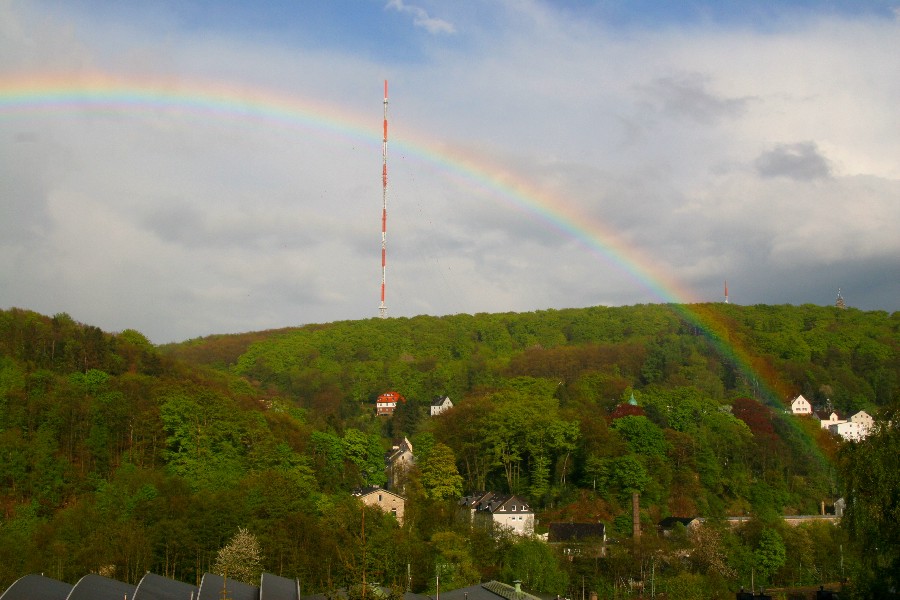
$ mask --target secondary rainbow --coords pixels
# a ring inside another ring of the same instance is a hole
[[[150,111],[166,110],[209,118],[243,119],[276,123],[282,126],[344,136],[375,147],[383,142],[377,119],[356,115],[325,103],[267,90],[217,82],[201,82],[159,77],[126,78],[102,73],[24,75],[0,78],[0,120],[23,114],[66,113],[77,110]],[[692,292],[660,268],[655,260],[592,217],[537,185],[491,161],[487,157],[464,154],[442,143],[427,141],[423,136],[407,135],[392,142],[400,151],[418,158],[479,188],[491,192],[495,197],[565,236],[576,240],[592,253],[626,273],[664,303],[668,303],[683,319],[705,330],[723,355],[761,385],[763,394],[771,400],[782,396],[784,389],[767,370],[764,362],[750,355],[729,339],[728,328],[718,312],[695,304],[697,300]]]

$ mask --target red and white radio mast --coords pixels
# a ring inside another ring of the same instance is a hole
[[[383,144],[382,148],[383,160],[383,172],[382,176],[383,188],[382,238],[381,259],[382,270],[381,291],[381,303],[379,309],[379,314],[381,318],[386,318],[387,314],[387,309],[385,304],[386,270],[386,231],[387,209],[387,151],[388,129],[387,113],[388,101],[388,83],[386,79],[384,82],[384,97],[383,104],[384,108],[383,129]]]

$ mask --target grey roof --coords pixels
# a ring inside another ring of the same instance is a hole
[[[574,542],[592,539],[603,539],[605,535],[605,525],[601,523],[568,523],[560,522],[558,523],[550,523],[548,534],[548,542]]]
[[[144,576],[139,583],[135,591],[133,600],[190,600],[197,597],[198,588],[196,586],[148,572]]]
[[[438,396],[434,398],[431,402],[431,406],[437,406],[435,407],[441,406],[443,405],[445,401],[450,401],[450,400],[449,396],[443,395],[445,396]]]
[[[65,600],[72,589],[73,585],[37,574],[28,574],[18,579],[0,595],[0,600]]]
[[[537,597],[522,591],[517,592],[513,586],[495,581],[491,581],[481,584],[448,591],[441,591],[440,596],[441,600],[498,600],[502,598],[506,600],[538,600]]]
[[[228,578],[227,582],[222,576],[210,573],[207,573],[202,577],[198,595],[195,600],[221,600],[222,596],[223,584],[227,591],[227,595],[230,600],[259,600],[259,588]]]
[[[515,495],[500,495],[493,492],[487,492],[485,493],[475,493],[465,497],[460,501],[460,505],[465,506],[475,511],[482,511],[492,513],[490,514],[511,512],[518,513],[528,513],[532,512],[531,508],[523,498]]]
[[[259,600],[299,600],[299,585],[297,580],[282,577],[267,573],[262,573]]]
[[[67,600],[122,600],[124,597],[133,598],[137,586],[120,581],[94,574],[88,574],[81,578],[73,587],[70,593],[67,597]]]
[[[687,526],[697,518],[695,517],[673,517],[669,516],[659,521],[658,526],[662,529],[670,529],[674,527],[679,523],[685,526]]]

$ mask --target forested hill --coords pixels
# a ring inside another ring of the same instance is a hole
[[[442,393],[457,399],[480,387],[501,387],[506,380],[520,376],[554,379],[563,384],[559,398],[617,403],[626,388],[691,386],[719,401],[740,394],[761,396],[777,393],[782,401],[801,393],[816,404],[830,400],[835,408],[845,412],[886,405],[898,396],[898,347],[900,336],[900,313],[868,312],[830,307],[714,304],[682,308],[660,305],[553,310],[528,313],[485,314],[350,321],[247,334],[214,336],[162,347],[164,354],[192,363],[224,368],[308,402],[318,394],[336,392],[343,401],[372,402],[384,390],[397,388],[408,398],[423,403]],[[723,344],[711,341],[709,331],[682,316],[699,311],[724,325],[731,340]],[[756,360],[752,371],[737,363],[729,351],[733,345]]]
[[[630,493],[640,492],[641,517],[648,529],[662,516],[753,514],[762,518],[813,512],[840,492],[833,459],[839,443],[813,420],[784,415],[787,399],[799,393],[844,412],[865,409],[874,413],[900,399],[900,314],[809,306],[744,306],[715,304],[692,307],[657,305],[439,317],[374,319],[205,338],[157,348],[136,330],[110,334],[61,314],[50,317],[18,309],[0,311],[0,589],[30,571],[72,582],[91,571],[134,582],[148,570],[190,582],[212,567],[217,551],[242,526],[259,536],[266,571],[304,580],[305,591],[326,591],[358,580],[363,559],[382,583],[411,583],[415,591],[427,590],[436,564],[455,564],[446,589],[503,574],[519,542],[476,539],[452,517],[451,503],[464,490],[487,489],[520,494],[539,511],[539,529],[552,520],[603,520],[615,536],[628,536]],[[408,518],[401,529],[390,516],[367,516],[365,549],[360,553],[360,510],[348,491],[364,483],[384,483],[383,458],[392,438],[411,438],[418,462],[406,487]],[[763,533],[741,538],[725,559],[734,578],[754,568],[752,549]],[[374,399],[388,390],[405,396],[393,418],[376,418]],[[428,418],[428,404],[438,395],[449,395],[456,407],[438,418]],[[726,328],[710,332],[683,315],[700,313]],[[596,566],[594,573],[578,572],[600,588],[610,570]],[[560,562],[557,583],[575,566]]]

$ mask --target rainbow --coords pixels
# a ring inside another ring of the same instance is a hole
[[[167,110],[210,118],[244,119],[276,123],[283,126],[340,135],[374,145],[381,144],[381,122],[376,113],[363,118],[323,103],[266,90],[214,82],[201,82],[149,77],[129,78],[100,73],[69,74],[16,75],[0,79],[0,119],[16,115],[67,112],[78,110],[152,111]],[[391,141],[393,147],[420,159],[491,194],[565,236],[577,240],[584,248],[628,274],[690,324],[705,331],[722,356],[738,368],[771,403],[783,398],[787,390],[764,361],[747,353],[739,342],[730,338],[729,327],[721,311],[710,305],[698,304],[692,292],[657,266],[656,261],[598,221],[533,183],[482,157],[475,157],[414,136]]]

